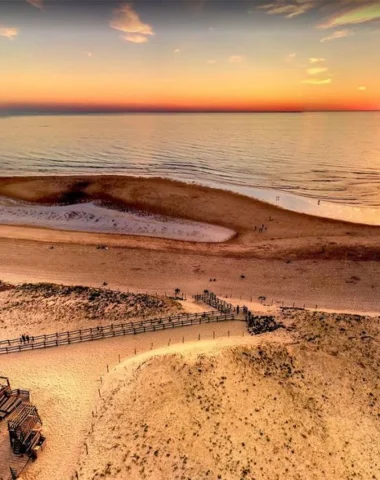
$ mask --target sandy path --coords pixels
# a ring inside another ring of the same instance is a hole
[[[36,479],[41,480],[56,478],[68,480],[74,472],[83,440],[91,422],[92,412],[98,396],[98,389],[101,385],[99,376],[107,374],[107,364],[111,369],[118,364],[119,358],[123,359],[133,356],[136,348],[137,354],[152,349],[167,347],[170,338],[172,344],[181,343],[184,337],[185,343],[197,341],[200,333],[201,340],[212,339],[214,331],[216,338],[226,336],[229,330],[231,336],[242,337],[246,332],[244,322],[228,322],[221,324],[204,325],[149,334],[103,340],[87,343],[1,357],[1,372],[12,380],[12,385],[31,390],[33,402],[37,405],[44,423],[44,430],[48,439],[47,446],[42,456],[28,470],[24,478],[28,480]]]

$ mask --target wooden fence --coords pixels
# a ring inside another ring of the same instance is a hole
[[[23,341],[19,338],[0,342],[0,354],[6,354],[16,352],[26,351],[72,344],[106,338],[158,331],[168,329],[195,325],[233,320],[235,319],[235,315],[231,313],[221,313],[213,311],[193,314],[182,314],[161,318],[150,319],[137,322],[114,324],[72,331],[29,337],[29,341]]]
[[[214,293],[210,292],[203,292],[205,293],[193,296],[194,299],[199,302],[200,301],[223,313],[230,313],[235,312],[235,308],[232,304],[225,301],[217,297]]]
[[[238,315],[240,311],[240,308],[246,322],[248,332],[252,335],[256,335],[273,331],[284,326],[281,323],[277,322],[274,316],[268,315],[255,315],[244,305],[236,309],[233,305],[219,298],[212,292],[205,291],[203,294],[192,297],[197,301],[201,301],[220,311],[220,312],[231,313],[237,311]]]

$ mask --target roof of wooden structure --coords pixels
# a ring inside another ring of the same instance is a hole
[[[42,426],[42,422],[36,407],[28,403],[23,402],[16,410],[9,415],[8,420],[8,430],[14,430],[19,429],[21,432],[26,433],[34,429],[38,429]]]

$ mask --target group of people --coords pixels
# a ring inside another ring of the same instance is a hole
[[[27,343],[34,342],[34,337],[30,337],[29,335],[22,334],[20,337],[20,343]]]
[[[254,229],[254,231],[263,232],[267,231],[267,228],[269,228],[265,225],[263,224],[259,227],[255,226]]]

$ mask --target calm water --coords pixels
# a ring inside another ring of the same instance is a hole
[[[251,114],[167,114],[15,117],[0,118],[0,175],[51,174],[126,174],[165,177],[214,185],[255,194],[257,188],[264,189],[256,196],[267,197],[271,202],[280,191],[284,200],[299,205],[314,205],[319,198],[324,206],[334,202],[341,209],[350,206],[380,208],[380,113]],[[299,204],[297,198],[282,192],[287,192],[301,197]],[[305,208],[295,205],[296,210]]]

